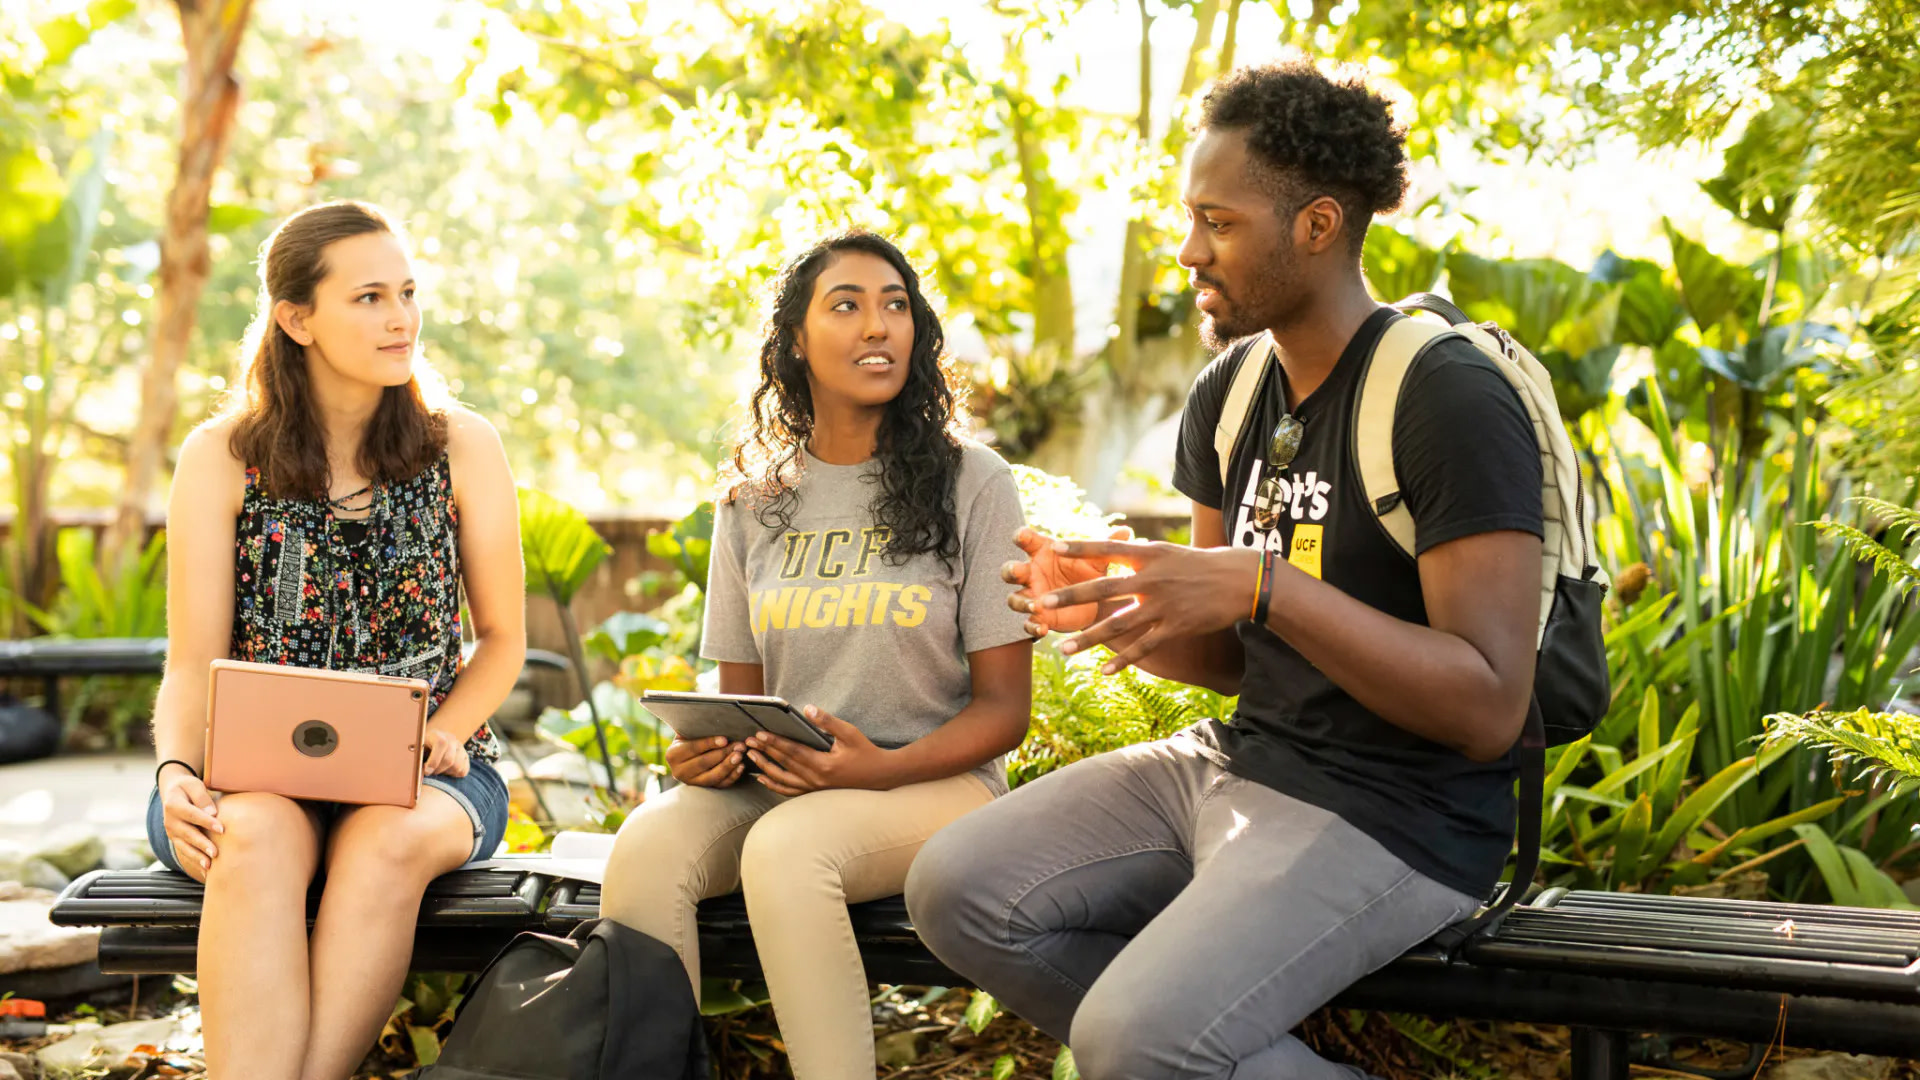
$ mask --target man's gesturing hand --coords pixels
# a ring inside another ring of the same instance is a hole
[[[1025,630],[1034,638],[1044,638],[1050,631],[1073,632],[1089,627],[1098,617],[1098,605],[1090,604],[1043,610],[1034,606],[1034,598],[1080,583],[1099,579],[1107,573],[1109,559],[1068,557],[1057,551],[1054,538],[1023,526],[1014,539],[1028,556],[1028,560],[1009,562],[1002,567],[1003,580],[1023,587],[1009,596],[1009,607],[1029,615]],[[1110,533],[1111,541],[1130,541],[1134,533],[1128,526],[1117,526]]]
[[[1057,612],[1082,611],[1106,601],[1131,598],[1133,603],[1078,633],[1060,646],[1061,653],[1071,654],[1098,644],[1110,645],[1116,654],[1101,670],[1110,675],[1138,662],[1166,641],[1223,630],[1250,616],[1260,552],[1245,548],[1196,548],[1160,542],[1126,541],[1055,541],[1052,546],[1057,561],[1068,564],[1116,563],[1133,568],[1133,575],[1084,581],[1039,594],[1036,610],[1040,619]]]

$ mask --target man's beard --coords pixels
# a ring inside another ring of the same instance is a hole
[[[1221,352],[1236,341],[1271,328],[1284,327],[1293,321],[1302,300],[1289,245],[1273,256],[1236,297],[1219,288],[1220,283],[1202,275],[1201,280],[1215,287],[1228,309],[1217,315],[1204,315],[1199,327],[1200,341],[1211,352]]]

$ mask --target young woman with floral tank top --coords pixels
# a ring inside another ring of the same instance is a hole
[[[524,597],[514,484],[500,440],[485,419],[448,402],[416,353],[421,320],[407,248],[381,213],[364,203],[338,202],[307,208],[285,221],[262,248],[260,301],[242,393],[234,408],[190,433],[179,454],[169,502],[169,655],[153,721],[160,766],[147,826],[160,861],[206,884],[198,948],[198,981],[209,1076],[317,1080],[349,1077],[378,1036],[407,971],[420,899],[431,879],[494,850],[505,827],[506,792],[491,763],[501,749],[485,722],[510,691],[525,658]],[[200,780],[211,660],[221,658],[422,678],[431,684],[423,787],[414,808],[314,803],[258,792],[211,794]],[[305,917],[310,883],[324,870],[325,884],[310,934]],[[478,642],[469,660],[462,655],[462,590]]]

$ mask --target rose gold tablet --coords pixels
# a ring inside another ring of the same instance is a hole
[[[422,775],[422,746],[430,687],[424,680],[220,659],[211,664],[204,778],[208,789],[223,792],[265,791],[294,798],[360,804],[415,805]]]

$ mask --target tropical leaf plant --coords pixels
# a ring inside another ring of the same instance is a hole
[[[1837,797],[1729,833],[1713,826],[1712,817],[1726,801],[1786,755],[1786,747],[1770,747],[1701,778],[1693,766],[1701,712],[1694,704],[1670,728],[1664,728],[1660,694],[1650,686],[1639,701],[1629,751],[1586,738],[1550,754],[1544,789],[1543,863],[1551,880],[1581,887],[1663,892],[1752,869],[1783,850],[1767,848],[1770,841],[1799,824],[1822,820],[1845,802]]]
[[[1067,658],[1044,642],[1035,649],[1032,721],[1027,738],[1008,759],[1009,784],[1017,786],[1078,760],[1121,747],[1165,737],[1205,718],[1231,718],[1236,700],[1205,689],[1159,678],[1130,667],[1115,675],[1102,675],[1098,669],[1112,654],[1102,646]]]
[[[450,1030],[470,977],[464,974],[414,973],[408,976],[379,1040],[380,1047],[395,1058],[402,1060],[412,1059],[423,1067],[436,1064],[446,1034]]]
[[[594,689],[589,680],[585,647],[571,608],[573,598],[612,551],[580,511],[561,500],[538,490],[523,488],[518,491],[522,551],[528,588],[545,594],[554,602],[564,634],[571,662],[590,722],[594,744],[598,750],[610,784],[618,777]]]
[[[1860,849],[1838,843],[1820,826],[1809,823],[1795,826],[1795,831],[1802,841],[1834,903],[1854,907],[1912,909],[1916,907],[1906,896],[1900,887]]]
[[[1609,250],[1602,253],[1589,273],[1589,279],[1605,284],[1622,286],[1615,338],[1624,344],[1656,348],[1669,341],[1686,320],[1686,313],[1678,297],[1667,285],[1660,265],[1651,261],[1624,258]]]
[[[1631,279],[1614,281],[1606,274],[1586,273],[1553,259],[1489,259],[1462,253],[1451,256],[1446,263],[1449,288],[1456,303],[1472,320],[1497,323],[1532,353],[1553,377],[1556,398],[1566,423],[1577,428],[1581,418],[1607,401],[1622,345],[1618,332],[1622,303]],[[1640,328],[1650,333],[1656,320],[1649,314]],[[1626,267],[1606,264],[1611,273],[1626,273]],[[1637,301],[1650,305],[1654,302],[1637,294]]]
[[[1364,244],[1362,262],[1365,279],[1378,299],[1386,303],[1393,303],[1418,293],[1433,291],[1438,283],[1454,245],[1454,240],[1437,249],[1426,247],[1410,236],[1389,227],[1369,228]]]
[[[1084,491],[1069,478],[1055,475],[1033,467],[1016,464],[1011,467],[1026,521],[1033,528],[1049,536],[1078,539],[1107,537],[1111,528],[1120,521],[1121,515],[1102,512],[1084,498]]]
[[[94,530],[76,527],[59,531],[55,545],[60,587],[50,607],[44,610],[10,594],[6,598],[42,632],[57,638],[152,638],[166,635],[166,545],[164,532],[155,534],[137,559],[117,569],[104,568],[96,555],[97,540]],[[71,730],[85,719],[97,720],[114,746],[127,746],[137,725],[151,713],[155,678],[150,676],[91,676],[80,680],[75,691],[64,699],[63,724]]]
[[[56,556],[60,577],[60,590],[50,610],[28,607],[29,616],[48,635],[81,638],[120,637],[158,637],[166,634],[166,547],[164,533],[157,533],[148,543],[136,563],[117,574],[104,571],[98,563],[96,533],[87,527],[62,529],[56,540]]]
[[[573,751],[587,753],[604,740],[610,759],[640,765],[662,765],[664,746],[673,738],[649,712],[639,706],[636,695],[612,680],[596,684],[589,699],[570,709],[548,707],[537,720],[536,731],[541,738]],[[691,689],[691,676],[674,684],[673,689]],[[622,773],[608,772],[609,783],[617,781]]]
[[[668,640],[673,630],[663,619],[642,612],[616,612],[584,637],[583,646],[590,655],[617,665],[631,657],[640,655]]]
[[[1787,229],[1806,178],[1811,118],[1798,103],[1785,96],[1775,98],[1772,107],[1751,117],[1739,138],[1725,150],[1722,173],[1699,185],[1714,201],[1752,228],[1778,233]]]
[[[580,511],[557,498],[537,490],[523,488],[518,492],[522,547],[527,586],[551,598],[564,610],[612,550]]]
[[[1002,1008],[996,999],[986,991],[974,990],[970,998],[968,1005],[963,1014],[962,1020],[975,1035],[979,1035],[991,1022],[1001,1014]]]
[[[714,520],[714,505],[710,502],[703,502],[692,512],[666,529],[650,533],[645,543],[650,554],[672,562],[686,579],[704,592],[707,586]]]
[[[1920,641],[1920,608],[1905,603],[1884,575],[1861,582],[1855,562],[1805,523],[1856,520],[1859,508],[1839,500],[1822,480],[1820,445],[1791,424],[1744,478],[1729,470],[1696,485],[1690,463],[1702,455],[1669,418],[1660,388],[1649,380],[1648,395],[1657,460],[1646,466],[1614,447],[1604,473],[1619,526],[1602,531],[1611,537],[1632,534],[1625,547],[1651,566],[1654,577],[1669,584],[1677,617],[1674,635],[1687,642],[1685,687],[1702,705],[1699,743],[1702,769],[1710,776],[1743,756],[1763,731],[1761,719],[1775,712],[1844,711],[1885,703],[1902,678],[1901,661]],[[1726,830],[1770,820],[1785,806],[1803,807],[1825,799],[1833,790],[1820,769],[1794,767],[1742,788],[1715,819]]]

